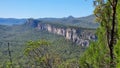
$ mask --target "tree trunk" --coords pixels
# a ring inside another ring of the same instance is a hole
[[[110,42],[109,46],[110,54],[110,65],[113,65],[114,63],[114,55],[113,51],[114,47],[114,41],[116,40],[115,35],[116,31],[115,33],[116,21],[116,13],[117,1],[119,0],[113,0],[112,5],[112,26],[111,31]]]
[[[10,48],[9,41],[8,43],[8,47],[9,59],[11,64],[11,68],[13,68],[12,61],[11,53]]]

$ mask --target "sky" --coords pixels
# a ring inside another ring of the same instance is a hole
[[[70,16],[78,17],[82,17],[87,16],[93,14],[94,7],[92,2],[94,1],[92,0],[0,0],[0,17],[3,18],[38,18],[51,17],[58,18]]]

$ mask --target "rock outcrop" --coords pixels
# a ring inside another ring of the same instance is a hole
[[[36,20],[32,19],[29,19],[26,21],[26,25],[36,28],[40,30],[44,30],[55,34],[63,36],[68,40],[70,40],[75,43],[82,46],[89,46],[90,41],[94,40],[92,41],[95,41],[97,38],[94,34],[93,30],[83,28],[69,27],[58,24],[46,23]]]
[[[57,27],[53,26],[55,25],[49,24],[43,24],[39,23],[37,27],[39,30],[45,30],[52,33],[63,36],[67,39],[72,41],[77,44],[83,46],[89,46],[90,39],[91,40],[96,40],[96,37],[93,32],[89,31],[90,30],[80,29],[73,28],[67,27],[69,28],[65,27],[67,28]]]

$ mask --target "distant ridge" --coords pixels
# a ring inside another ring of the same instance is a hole
[[[5,25],[10,25],[19,24],[23,24],[26,20],[27,19],[22,19],[10,18],[0,18],[0,24]]]
[[[72,26],[70,25],[74,26],[88,28],[96,28],[100,25],[97,23],[95,23],[95,16],[93,15],[88,15],[90,16],[75,18],[77,17],[70,16],[62,18],[46,18],[32,19],[35,20],[41,21],[45,23],[47,22],[52,23],[56,23],[65,25],[69,25]],[[25,23],[27,20],[28,19],[22,19],[8,18],[0,18],[0,24],[6,25],[10,25],[17,24],[17,25]]]

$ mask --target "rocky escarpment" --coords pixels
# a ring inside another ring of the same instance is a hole
[[[70,40],[75,43],[82,46],[89,46],[90,41],[93,40],[93,41],[96,40],[96,36],[94,34],[93,30],[89,29],[82,28],[70,27],[61,26],[57,24],[58,25],[49,23],[43,23],[39,21],[40,22],[32,20],[28,20],[27,23],[28,24],[29,22],[30,26],[31,26],[35,27],[40,30],[44,30],[55,34],[63,36],[68,40]]]
[[[67,27],[69,28],[55,27],[53,26],[55,25],[47,24],[38,24],[37,28],[40,30],[46,30],[47,31],[55,34],[64,36],[66,39],[73,41],[73,42],[79,44],[77,45],[88,46],[90,41],[91,40],[95,40],[96,38],[97,37],[93,34],[95,33],[93,33],[89,30],[87,30],[83,29],[85,30],[78,28],[80,29],[73,28]]]

